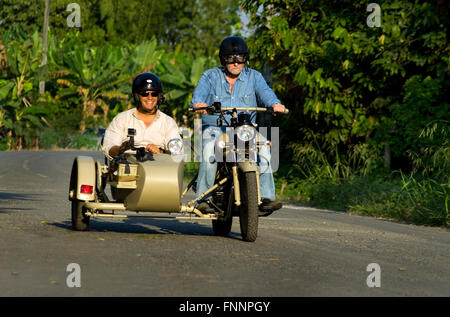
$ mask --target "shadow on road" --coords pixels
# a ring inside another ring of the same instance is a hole
[[[34,194],[26,194],[10,192],[6,192],[0,191],[0,200],[38,200],[36,199],[29,198],[37,195]]]
[[[14,201],[38,201],[41,200],[36,198],[36,197],[40,195],[32,194],[26,194],[0,191],[0,213],[12,212],[12,211],[35,210],[35,208],[23,208],[15,206],[13,208],[11,202]]]
[[[90,219],[89,230],[91,232],[109,232],[120,233],[143,234],[147,235],[156,234],[178,235],[201,236],[214,236],[211,225],[208,223],[202,224],[185,222],[181,222],[177,220],[155,219],[148,218],[142,219],[131,218],[120,221],[115,220],[109,221],[101,219]],[[71,221],[64,221],[66,222],[52,223],[51,225],[68,230],[72,230]],[[228,237],[231,238],[240,239],[240,235],[231,231]]]

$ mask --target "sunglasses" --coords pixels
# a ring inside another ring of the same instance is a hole
[[[244,55],[228,55],[224,57],[225,62],[228,64],[236,63],[240,64],[244,64],[246,61],[246,56]]]
[[[159,96],[159,92],[151,91],[152,92],[148,91],[142,91],[144,92],[140,92],[139,95],[145,97],[149,96],[150,94],[153,97],[157,97]]]

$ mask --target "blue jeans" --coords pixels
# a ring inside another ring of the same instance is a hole
[[[216,137],[225,130],[215,127],[209,127],[203,131],[202,144],[202,159],[200,164],[198,177],[197,180],[197,197],[205,191],[214,185],[217,167],[217,162],[210,158],[214,158]],[[275,188],[272,170],[270,163],[271,155],[269,146],[264,145],[260,147],[258,154],[261,158],[259,165],[260,180],[261,198],[266,198],[275,199]],[[259,136],[264,139],[262,135]]]

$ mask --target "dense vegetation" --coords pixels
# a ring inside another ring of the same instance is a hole
[[[200,0],[144,1],[78,1],[81,9],[81,28],[68,28],[66,24],[68,1],[51,1],[51,22],[47,66],[41,68],[42,32],[44,0],[13,1],[4,0],[0,20],[0,149],[79,147],[90,140],[86,131],[107,124],[115,114],[131,106],[130,82],[138,72],[151,71],[161,75],[169,101],[163,110],[173,115],[181,125],[193,125],[186,111],[194,87],[203,70],[218,65],[217,48],[224,36],[241,31],[239,5],[249,14],[251,33],[248,40],[251,52],[251,66],[263,72],[284,104],[292,111],[289,117],[275,117],[275,124],[281,127],[282,164],[276,175],[278,193],[283,199],[329,208],[398,219],[423,224],[450,226],[449,204],[450,188],[450,106],[448,100],[450,63],[449,30],[449,9],[445,1],[434,2],[395,0],[381,2],[380,27],[369,27],[367,1],[283,1],[279,0],[213,1]],[[38,83],[46,80],[46,93],[39,96]]]
[[[367,1],[270,1],[246,0],[243,6],[250,12],[254,31],[251,41],[259,67],[266,66],[272,69],[275,89],[289,107],[296,112],[284,125],[284,142],[287,146],[286,158],[293,157],[293,164],[284,168],[278,181],[280,192],[297,200],[334,208],[424,223],[450,225],[450,219],[448,206],[450,165],[449,131],[450,107],[448,99],[449,83],[449,54],[448,31],[449,9],[444,0],[433,3],[418,1],[382,1],[380,27],[368,27]]]

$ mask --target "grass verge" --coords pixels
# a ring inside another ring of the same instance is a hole
[[[294,181],[276,177],[277,196],[284,201],[298,203],[309,206],[383,218],[393,219],[416,224],[450,227],[449,201],[450,193],[450,181],[438,181],[417,176],[404,174],[400,172],[395,172],[389,175],[353,176],[343,179],[313,178]]]

